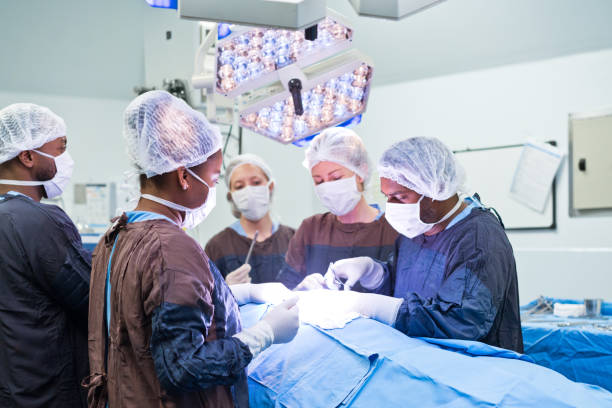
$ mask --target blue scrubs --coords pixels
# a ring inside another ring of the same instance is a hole
[[[57,206],[40,203],[23,194],[11,191],[0,196],[0,407],[28,407],[37,406],[67,408],[87,406],[86,392],[80,385],[81,381],[89,372],[87,352],[87,333],[91,258],[91,254],[84,249],[77,229],[68,216]]]
[[[445,230],[432,236],[421,235],[412,239],[401,236],[396,242],[396,253],[394,295],[405,299],[401,306],[395,326],[399,330],[413,337],[425,337],[475,340],[523,353],[523,347],[520,320],[517,273],[512,249],[500,221],[487,209],[474,199],[468,199],[469,206],[453,220]]]

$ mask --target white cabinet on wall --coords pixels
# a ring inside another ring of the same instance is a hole
[[[574,216],[595,212],[612,211],[612,109],[608,110],[586,114],[571,114],[569,122],[570,184],[570,215]]]

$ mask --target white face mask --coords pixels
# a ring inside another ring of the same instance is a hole
[[[462,204],[462,200],[458,200],[457,204],[441,219],[434,223],[425,223],[421,221],[420,212],[420,203],[424,196],[421,196],[417,203],[412,204],[396,203],[386,203],[386,208],[385,217],[391,226],[399,233],[411,239],[427,232],[433,228],[437,224],[444,222],[456,212]]]
[[[354,209],[362,197],[362,193],[358,191],[356,175],[355,176],[334,181],[325,182],[315,186],[315,192],[324,206],[330,210],[335,215],[342,216],[348,213]]]
[[[43,156],[53,159],[56,167],[56,174],[51,180],[45,181],[32,181],[10,180],[0,180],[0,184],[23,186],[38,186],[42,185],[44,187],[47,198],[52,199],[58,197],[64,192],[65,188],[71,179],[74,165],[74,162],[67,151],[56,157],[34,149],[33,151]]]
[[[270,192],[269,188],[271,181],[267,185],[257,186],[247,186],[231,193],[232,200],[238,210],[245,218],[251,221],[257,221],[261,219],[269,212],[270,202]]]
[[[216,186],[211,187],[202,179],[189,169],[186,169],[194,178],[208,187],[209,191],[206,200],[200,207],[192,208],[185,207],[180,205],[149,194],[142,194],[141,197],[158,203],[170,208],[180,211],[185,212],[185,219],[183,220],[182,227],[189,229],[193,229],[206,219],[207,217],[216,205]]]

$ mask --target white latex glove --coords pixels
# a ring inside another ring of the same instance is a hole
[[[295,297],[294,293],[281,283],[275,282],[269,282],[271,283],[254,284],[250,284],[250,301],[253,303],[265,303],[278,304],[287,300]]]
[[[352,288],[358,281],[363,288],[373,290],[377,288],[383,283],[384,277],[384,270],[382,266],[369,257],[355,257],[341,260],[331,263],[325,276],[325,280],[330,288],[338,288],[337,284],[332,284],[334,275],[339,280],[344,281],[345,286]]]
[[[297,304],[298,298],[294,297],[271,309],[258,323],[253,326],[245,329],[233,336],[248,346],[253,358],[274,343],[285,343],[291,341],[297,333],[299,328],[299,312]]]
[[[359,313],[365,316],[394,327],[400,307],[403,302],[403,298],[398,298],[376,294],[368,293],[359,293],[358,303]]]
[[[229,287],[237,302],[240,306],[251,302],[250,288],[252,284],[248,283],[240,284],[230,285]]]
[[[248,264],[244,264],[228,274],[225,278],[226,283],[229,285],[241,284],[246,283],[251,283],[251,279],[249,274],[251,270],[251,266]]]
[[[294,290],[298,291],[311,290],[326,288],[326,283],[324,277],[318,273],[314,273],[316,274],[311,274],[306,277],[300,284],[298,284]]]
[[[229,286],[238,304],[243,305],[249,303],[263,303],[278,304],[288,299],[292,298],[296,295],[282,284],[275,282],[270,283],[254,284],[249,283],[243,284],[238,284]]]
[[[277,344],[290,342],[296,335],[298,331],[300,323],[299,318],[299,310],[297,304],[299,298],[295,296],[288,300],[287,300],[270,310],[260,321],[270,325],[274,334],[273,343]]]
[[[323,310],[329,310],[339,314],[346,314],[351,312],[355,312],[388,325],[394,325],[397,318],[398,310],[404,299],[381,295],[348,291],[327,291],[326,290],[308,293],[315,299],[304,298],[300,293],[302,300],[312,302],[314,300],[318,309]],[[309,305],[306,301],[302,304]]]

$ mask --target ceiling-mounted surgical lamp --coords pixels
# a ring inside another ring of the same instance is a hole
[[[146,0],[149,4],[160,7],[178,8],[181,18],[215,22],[222,21],[251,26],[270,27],[275,27],[295,30],[299,29],[303,30],[313,26],[323,20],[326,15],[326,0],[182,0],[177,4],[177,0]],[[440,3],[445,0],[347,0],[359,15],[377,17],[397,20],[419,12]]]
[[[434,6],[445,0],[349,0],[351,4],[357,13],[362,16],[368,16],[398,20],[417,13]]]
[[[302,30],[317,24],[326,17],[326,0],[200,0],[180,0],[178,6],[178,10],[181,18],[201,21],[226,22],[242,25],[268,27],[274,27],[295,30]],[[147,0],[151,1],[169,1],[167,0]]]
[[[351,29],[341,22],[339,17],[327,17],[318,25],[316,40],[307,40],[305,31],[295,31],[276,29],[248,28],[238,28],[217,42],[216,81],[216,92],[232,98],[250,90],[260,87],[276,80],[277,71],[292,64],[305,67],[348,49],[351,45],[353,33]],[[219,38],[230,29],[220,24]]]
[[[302,69],[294,65],[281,72],[279,81],[254,91],[244,99],[239,109],[239,122],[241,126],[282,143],[292,143],[316,134],[326,128],[336,126],[362,114],[366,109],[371,83],[373,69],[370,59],[355,49]]]

